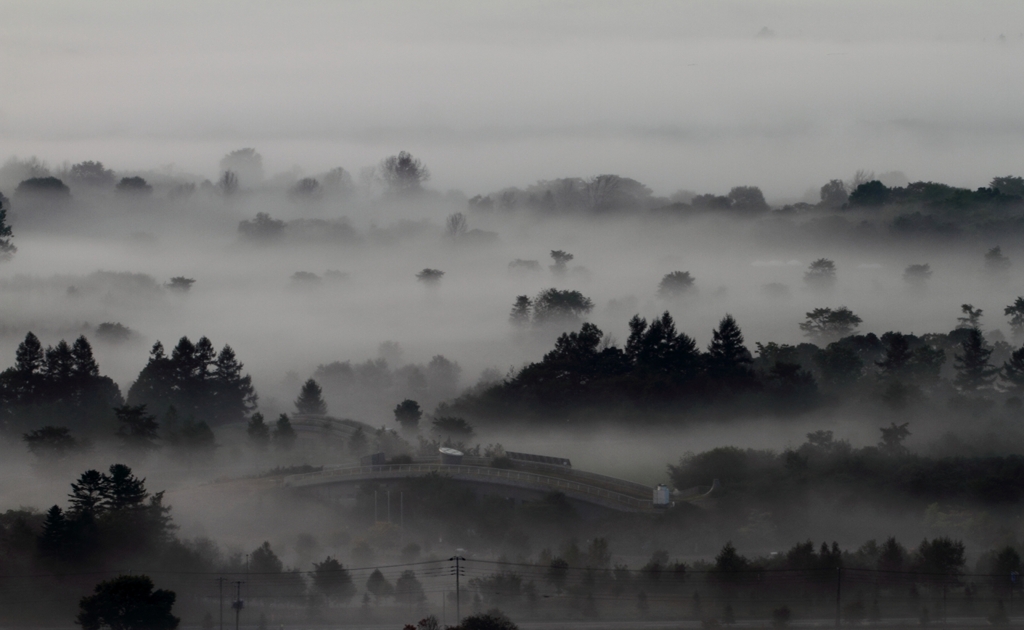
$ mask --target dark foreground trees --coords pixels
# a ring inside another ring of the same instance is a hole
[[[129,390],[127,403],[134,406],[146,405],[149,412],[161,418],[172,405],[183,417],[214,426],[244,420],[255,407],[258,398],[250,376],[242,372],[244,366],[237,358],[231,347],[226,345],[217,354],[211,341],[204,336],[194,344],[186,337],[182,337],[172,351],[170,358],[166,355],[162,344],[158,341],[151,349],[149,361]]]
[[[175,602],[176,596],[175,592],[161,589],[153,590],[154,584],[147,575],[127,575],[99,583],[95,588],[94,594],[82,598],[76,622],[85,630],[99,630],[104,627],[108,627],[112,630],[174,630],[181,620],[172,614],[171,610]]]

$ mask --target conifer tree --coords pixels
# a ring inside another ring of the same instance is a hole
[[[327,411],[327,406],[322,397],[322,388],[314,379],[310,378],[303,385],[299,395],[294,403],[298,413],[313,415],[324,415]]]
[[[962,354],[955,355],[954,366],[957,372],[954,382],[960,389],[969,392],[988,387],[995,379],[999,369],[988,362],[993,350],[985,347],[983,338],[980,331],[976,328],[971,328],[966,339],[961,344]]]

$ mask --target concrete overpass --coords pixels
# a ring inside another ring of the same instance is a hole
[[[573,500],[617,511],[632,512],[655,512],[653,487],[607,476],[561,467],[516,462],[516,469],[491,467],[489,458],[468,458],[462,464],[443,464],[436,460],[399,464],[365,465],[330,469],[286,476],[281,482],[284,487],[326,496],[350,486],[362,483],[421,477],[433,474],[441,475],[457,481],[488,486],[495,490],[516,490],[537,496],[558,491]],[[685,497],[692,500],[701,496]]]

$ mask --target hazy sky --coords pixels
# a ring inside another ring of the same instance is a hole
[[[53,163],[98,159],[119,170],[169,165],[213,178],[220,156],[243,145],[259,148],[271,173],[299,165],[309,173],[340,165],[355,171],[403,148],[429,164],[436,189],[458,187],[471,194],[548,178],[610,172],[635,177],[665,195],[681,187],[717,193],[739,184],[760,185],[770,197],[797,196],[833,177],[849,178],[855,169],[902,170],[911,178],[981,186],[993,175],[1024,172],[1024,3],[1018,2],[524,2],[166,2],[162,3],[6,1],[0,12],[0,157],[36,155]],[[757,37],[764,27],[775,35]]]

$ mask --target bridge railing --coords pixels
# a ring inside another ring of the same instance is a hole
[[[325,470],[288,476],[284,480],[284,485],[289,486],[311,485],[316,482],[329,483],[333,479],[343,480],[364,478],[369,479],[382,476],[392,476],[397,477],[421,474],[428,474],[432,472],[480,478],[489,478],[540,485],[550,488],[602,499],[606,501],[636,509],[651,508],[652,502],[584,483],[562,478],[521,471],[477,466],[430,464],[384,464],[386,465],[363,466]]]

